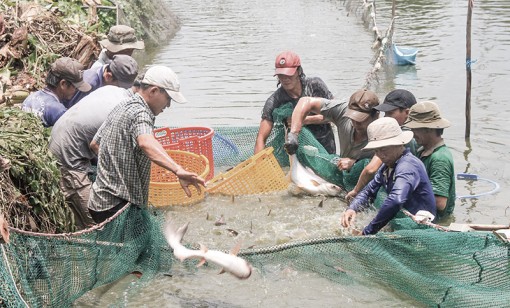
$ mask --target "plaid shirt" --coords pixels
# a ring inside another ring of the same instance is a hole
[[[137,94],[120,104],[111,112],[93,139],[99,144],[98,165],[98,171],[96,180],[92,186],[88,208],[98,212],[107,210],[122,202],[127,201],[139,205],[146,205],[148,200],[151,161],[137,144],[137,137],[144,134],[152,134],[155,117],[147,104],[142,97]]]

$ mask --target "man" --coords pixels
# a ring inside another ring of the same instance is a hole
[[[287,137],[285,148],[289,155],[295,154],[299,145],[298,136],[307,115],[311,112],[320,114],[337,126],[340,145],[340,151],[339,155],[341,158],[338,162],[338,169],[341,171],[349,171],[358,160],[371,157],[374,153],[370,151],[361,152],[361,149],[366,146],[368,141],[367,134],[367,128],[369,124],[376,120],[379,116],[379,112],[373,109],[375,106],[379,105],[379,99],[375,93],[365,89],[357,91],[350,96],[349,103],[341,101],[310,97],[304,97],[300,99],[293,112],[290,132]]]
[[[49,148],[53,155],[57,158],[62,177],[60,185],[63,192],[75,215],[76,225],[81,229],[92,226],[94,222],[88,210],[88,205],[91,183],[89,175],[93,173],[91,162],[96,159],[96,155],[89,146],[95,134],[113,108],[122,101],[134,95],[136,88],[126,89],[114,86],[105,86],[95,91],[83,99],[65,113],[55,124],[51,132]]]
[[[397,120],[398,123],[401,127],[407,119],[411,107],[416,104],[415,96],[409,91],[401,89],[396,89],[387,94],[382,104],[374,107],[376,110],[384,112],[386,117],[391,117]],[[347,202],[350,202],[365,186],[372,179],[379,168],[382,164],[382,161],[375,154],[371,161],[364,167],[354,188],[349,192],[347,194],[345,198]],[[416,150],[415,141],[412,139],[410,143],[406,146],[410,147],[412,153],[415,154]]]
[[[110,63],[99,67],[86,70],[83,74],[83,79],[91,85],[91,90],[87,92],[79,91],[73,96],[71,100],[66,103],[67,108],[70,108],[90,93],[99,88],[106,85],[112,85],[127,89],[131,88],[138,73],[138,66],[136,60],[127,55],[115,55]]]
[[[450,122],[441,117],[440,111],[438,105],[431,101],[424,101],[413,106],[410,111],[408,120],[404,125],[412,130],[417,143],[421,146],[418,150],[417,154],[424,164],[431,182],[439,218],[447,216],[453,212],[455,204],[455,176],[453,158],[449,149],[442,138],[443,130],[450,126]]]
[[[307,78],[302,69],[300,59],[298,55],[291,51],[281,52],[276,58],[275,63],[275,75],[278,79],[278,85],[282,85],[267,99],[262,112],[262,116],[256,141],[254,153],[257,153],[264,149],[266,141],[273,127],[273,111],[285,104],[291,102],[295,106],[301,97],[320,97],[330,99],[334,98],[325,83],[319,77]],[[323,116],[316,114],[307,116],[304,122],[316,138],[324,147],[330,153],[335,153],[336,148],[333,131],[330,124],[324,122]]]
[[[369,141],[364,150],[374,150],[383,163],[374,177],[369,183],[354,199],[341,218],[342,227],[349,227],[353,222],[357,213],[367,208],[370,199],[374,198],[380,187],[384,187],[388,194],[375,218],[362,231],[362,235],[375,234],[391,220],[403,208],[414,214],[421,210],[427,211],[436,216],[435,202],[432,188],[423,163],[404,146],[413,138],[413,133],[409,131],[402,131],[395,118],[385,117],[375,121],[368,126],[368,133]]]
[[[112,60],[114,55],[121,54],[131,56],[136,48],[138,50],[143,50],[145,46],[143,40],[137,40],[134,29],[125,25],[115,25],[110,28],[107,38],[99,42],[103,49],[99,55],[98,60],[93,64],[91,68],[98,68],[110,63]]]
[[[72,98],[77,90],[85,92],[89,91],[92,86],[83,80],[83,65],[73,58],[63,57],[56,60],[51,66],[46,78],[46,87],[29,95],[24,101],[22,105],[22,109],[27,112],[31,112],[40,118],[45,127],[51,127],[67,110],[64,102]]]
[[[188,185],[193,185],[201,192],[199,185],[205,185],[205,181],[195,173],[189,172],[173,161],[153,135],[153,129],[155,117],[168,107],[173,100],[179,103],[186,103],[185,97],[180,93],[180,86],[177,76],[171,69],[164,66],[153,66],[147,70],[141,83],[139,92],[113,109],[91,142],[91,148],[98,153],[98,171],[96,180],[92,186],[88,207],[92,217],[96,223],[100,223],[113,215],[127,203],[142,207],[147,206],[148,200],[151,162],[156,164],[174,173],[179,179],[181,186],[188,196],[192,196]]]

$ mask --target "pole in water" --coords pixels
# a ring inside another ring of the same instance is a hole
[[[465,138],[468,139],[470,138],[471,106],[471,78],[472,80],[471,71],[471,25],[472,9],[474,4],[474,0],[469,0],[468,5],[468,11],[466,31],[466,69],[467,73],[466,92],[466,108],[465,112],[466,118],[466,125]]]

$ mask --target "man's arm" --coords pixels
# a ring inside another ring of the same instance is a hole
[[[375,234],[382,228],[392,219],[393,219],[410,197],[415,187],[417,187],[420,178],[414,170],[408,170],[407,172],[403,172],[397,169],[395,172],[395,180],[392,189],[388,193],[388,195],[381,206],[376,216],[363,230],[363,235],[371,234]],[[379,176],[380,172],[376,175]]]
[[[303,97],[299,100],[297,105],[294,109],[292,115],[292,120],[290,132],[288,132],[284,146],[284,148],[289,155],[295,154],[299,146],[298,136],[300,131],[309,112],[313,111],[317,113],[320,112],[321,106],[322,98]]]
[[[194,185],[199,192],[202,190],[198,184],[205,186],[205,180],[200,177],[195,173],[187,171],[178,164],[169,156],[160,143],[156,140],[152,134],[142,134],[137,137],[137,144],[142,149],[152,162],[174,173],[179,179],[181,186],[188,196],[191,196],[191,192],[188,187],[190,185]]]
[[[355,187],[347,194],[345,198],[347,202],[350,202],[374,177],[377,171],[380,167],[382,165],[382,161],[375,155],[374,155],[371,161],[365,167],[362,171]]]
[[[273,122],[270,121],[266,119],[262,119],[260,123],[258,134],[256,140],[254,152],[254,154],[256,154],[262,150],[264,149],[266,140],[270,134],[273,127]]]
[[[292,115],[291,132],[297,134],[300,132],[306,118],[311,111],[319,115],[321,110],[321,103],[323,98],[303,97],[298,101],[298,103],[294,109]]]
[[[369,200],[374,197],[382,184],[381,174],[377,173],[375,177],[365,187],[355,198],[348,208],[343,214],[341,218],[341,225],[346,228],[350,226],[354,221],[357,212],[359,212],[367,208]]]

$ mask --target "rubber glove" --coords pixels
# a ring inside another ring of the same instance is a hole
[[[291,155],[295,154],[299,146],[298,138],[298,134],[290,132],[287,135],[287,139],[284,145],[284,148],[286,152],[290,155]]]

